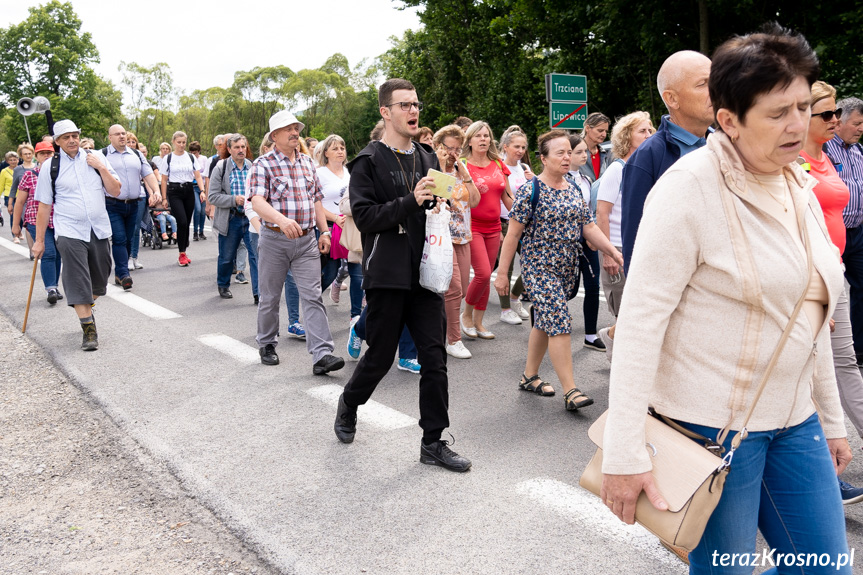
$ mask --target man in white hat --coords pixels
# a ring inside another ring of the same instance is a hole
[[[61,273],[68,305],[74,307],[84,333],[82,347],[86,352],[98,349],[98,339],[91,307],[97,297],[106,294],[108,280],[111,270],[111,255],[109,241],[112,231],[105,205],[105,194],[115,198],[121,193],[121,183],[116,173],[101,152],[80,149],[80,131],[72,120],[62,120],[54,124],[54,139],[61,149],[41,173],[34,195],[39,204],[36,222],[36,238],[31,252],[38,259],[43,253],[46,230],[53,207],[53,220],[57,249],[63,262]]]
[[[299,136],[304,126],[291,112],[281,110],[269,119],[271,138],[275,144],[271,152],[254,160],[249,177],[249,197],[253,208],[262,221],[258,249],[258,279],[260,299],[257,323],[257,341],[262,364],[276,365],[280,362],[275,350],[278,341],[280,300],[287,273],[292,272],[302,302],[305,324],[307,350],[313,357],[313,373],[320,376],[344,367],[344,359],[333,355],[334,345],[322,296],[320,253],[329,253],[331,236],[322,206],[322,187],[311,158],[298,150]],[[317,240],[315,224],[321,236]]]

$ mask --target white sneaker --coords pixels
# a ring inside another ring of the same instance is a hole
[[[135,268],[135,261],[134,259],[130,257],[128,261],[128,269],[130,270],[134,270]]]
[[[519,300],[512,300],[511,298],[510,303],[512,311],[516,314],[523,320],[527,320],[531,317],[528,311],[524,309],[522,302]]]
[[[513,325],[521,325],[523,321],[521,317],[515,312],[511,309],[506,309],[501,312],[501,321]]]
[[[606,352],[609,363],[612,361],[613,339],[607,334],[611,328],[607,327],[599,330],[597,334],[600,339],[606,347]]]
[[[134,269],[142,269],[144,268],[143,264],[139,262],[140,261],[136,258],[132,258],[131,260],[133,263]]]
[[[447,354],[453,357],[461,359],[468,359],[472,357],[471,352],[466,348],[461,340],[459,340],[454,343],[446,345],[446,350]]]

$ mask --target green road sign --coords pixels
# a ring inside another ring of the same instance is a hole
[[[587,92],[587,80],[586,76],[581,75],[561,74],[554,73],[545,75],[547,101],[574,102],[584,102],[588,101]]]
[[[550,128],[555,129],[578,130],[582,130],[588,114],[588,110],[586,102],[549,102]]]

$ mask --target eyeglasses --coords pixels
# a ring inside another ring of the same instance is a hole
[[[828,122],[832,120],[834,116],[838,119],[842,114],[842,108],[838,108],[835,110],[822,112],[820,113],[813,113],[811,117],[820,117],[824,122]]]
[[[423,110],[423,102],[396,102],[388,105],[385,107],[391,107],[397,105],[399,105],[402,111],[409,111],[413,106],[419,111]]]
[[[447,152],[452,153],[460,154],[463,150],[461,147],[450,147],[443,145],[443,146]]]

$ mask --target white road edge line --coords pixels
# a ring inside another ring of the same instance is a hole
[[[358,423],[371,425],[384,430],[394,430],[418,425],[418,420],[370,399],[366,404],[359,407],[357,412]],[[338,404],[338,400],[343,391],[343,387],[333,384],[328,384],[308,389],[306,393],[322,401],[335,409]]]
[[[181,315],[131,293],[127,292],[116,286],[108,285],[106,297],[109,297],[130,308],[154,319],[174,319],[183,317]],[[29,248],[22,244],[17,244],[4,238],[0,238],[0,246],[4,247],[9,250],[29,259],[30,255]]]
[[[259,353],[257,349],[231,337],[221,333],[200,335],[196,339],[200,342],[244,364],[253,364],[260,361]]]
[[[593,533],[597,533],[624,548],[628,547],[658,562],[680,568],[668,572],[688,573],[683,564],[663,548],[658,538],[638,524],[627,525],[620,521],[597,497],[580,487],[576,487],[547,477],[540,477],[524,481],[516,485],[517,492],[576,522]]]

